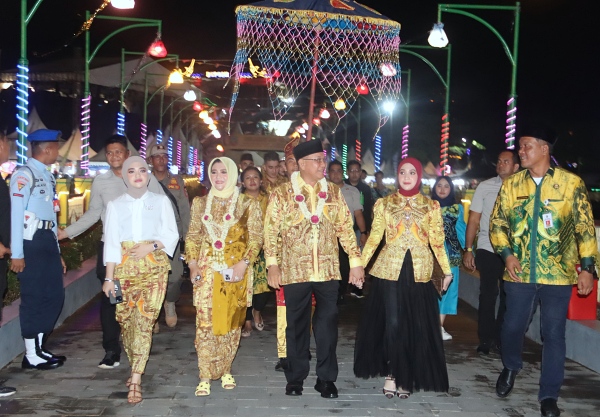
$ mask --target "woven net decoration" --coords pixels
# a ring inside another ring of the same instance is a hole
[[[355,103],[359,94],[356,87],[366,84],[379,109],[379,128],[389,119],[382,107],[385,101],[396,101],[400,97],[401,75],[399,62],[400,24],[387,18],[376,11],[354,1],[330,0],[270,0],[237,7],[237,50],[231,72],[234,84],[230,108],[230,116],[239,94],[240,79],[247,64],[262,67],[275,119],[280,120],[298,97],[311,83],[312,77],[330,102],[339,119],[343,118]],[[335,109],[334,103],[340,99],[345,102],[345,109]]]

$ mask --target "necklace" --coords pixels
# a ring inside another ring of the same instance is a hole
[[[327,196],[328,186],[325,177],[318,181],[321,191],[317,194],[318,200],[315,212],[313,213],[309,211],[304,197],[301,193],[300,187],[298,181],[299,172],[294,172],[291,177],[292,188],[295,196],[294,198],[300,209],[304,217],[310,221],[313,228],[318,227],[323,211]]]
[[[236,187],[231,198],[228,209],[223,218],[223,223],[221,226],[217,225],[213,222],[212,209],[213,198],[214,198],[212,193],[208,193],[204,215],[202,216],[202,220],[207,230],[211,240],[213,250],[212,261],[212,269],[216,271],[221,271],[229,266],[225,263],[224,254],[224,243],[230,227],[237,221],[234,217],[234,213],[237,203],[239,195],[239,189]],[[216,229],[220,229],[220,234],[217,234]]]

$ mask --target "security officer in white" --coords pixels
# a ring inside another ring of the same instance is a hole
[[[32,156],[23,167],[16,170],[12,175],[10,185],[11,207],[11,247],[12,253],[11,270],[17,273],[20,285],[21,301],[19,313],[22,337],[24,338],[26,350],[22,363],[22,368],[46,370],[62,366],[67,357],[54,355],[44,348],[46,338],[53,330],[62,308],[64,300],[63,274],[67,270],[61,257],[56,236],[57,228],[57,214],[59,207],[54,178],[47,167],[57,161],[60,132],[41,128],[27,136],[31,146]]]

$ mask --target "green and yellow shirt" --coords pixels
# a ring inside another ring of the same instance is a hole
[[[596,263],[599,258],[592,210],[585,185],[581,178],[561,168],[550,168],[537,185],[528,170],[521,171],[506,179],[501,188],[490,219],[490,239],[495,251],[505,259],[511,255],[517,256],[523,271],[520,277],[524,283],[563,285],[576,284],[578,275],[574,265],[580,261],[583,268]],[[503,279],[511,280],[506,270]]]

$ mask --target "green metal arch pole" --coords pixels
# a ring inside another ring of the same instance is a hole
[[[81,168],[86,176],[89,172],[89,142],[90,134],[91,98],[89,82],[89,69],[90,63],[96,55],[101,47],[111,38],[124,31],[137,28],[153,27],[157,27],[159,34],[162,29],[162,21],[153,19],[133,18],[129,18],[113,16],[107,16],[97,15],[96,19],[128,22],[133,23],[118,29],[112,32],[101,41],[90,54],[90,27],[85,32],[85,48],[84,71],[84,92],[82,100],[81,126],[82,140],[82,151]],[[86,10],[86,21],[90,20],[90,12]]]
[[[449,45],[443,48],[435,48],[430,46],[418,45],[401,46],[399,52],[407,53],[420,59],[431,68],[442,83],[445,88],[444,115],[442,116],[440,154],[440,166],[445,173],[448,165],[448,157],[450,126],[450,117],[449,113],[450,99],[451,60],[451,44],[447,44]],[[447,53],[446,71],[446,75],[444,78],[436,67],[426,58],[420,54],[413,51],[410,49],[445,49]]]
[[[27,160],[27,145],[28,107],[28,97],[29,79],[28,74],[29,70],[28,66],[29,64],[27,56],[27,28],[28,24],[43,1],[44,0],[37,0],[29,12],[27,10],[27,0],[21,0],[20,38],[20,56],[17,67],[17,80],[16,78],[17,101],[16,105],[17,111],[17,132],[18,136],[17,145],[17,165],[24,165]]]
[[[517,74],[518,52],[520,25],[520,2],[516,2],[514,6],[484,5],[450,4],[438,4],[438,22],[441,22],[441,18],[442,12],[452,13],[462,15],[473,19],[484,25],[487,28],[499,39],[512,67],[511,70],[511,81],[510,92],[507,104],[505,144],[508,149],[514,149],[515,136],[516,130],[516,117],[517,111],[516,102],[517,98],[516,89]],[[502,36],[493,26],[483,19],[476,15],[464,10],[484,10],[511,11],[515,14],[512,51],[508,44]]]

